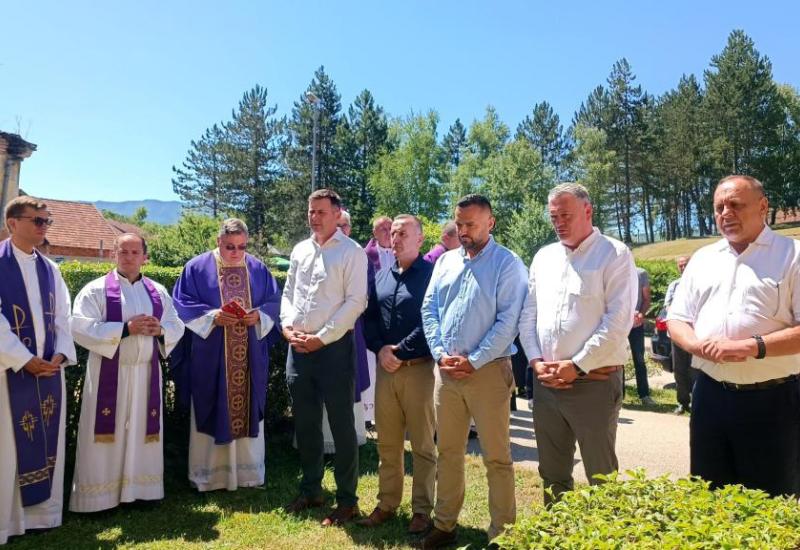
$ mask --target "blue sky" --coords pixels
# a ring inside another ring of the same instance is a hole
[[[676,1],[459,1],[237,2],[175,1],[99,2],[3,2],[3,46],[0,50],[0,130],[17,132],[40,147],[22,166],[21,185],[29,193],[49,198],[97,200],[173,199],[170,168],[183,160],[190,142],[216,121],[227,120],[243,93],[257,83],[267,87],[281,114],[287,114],[321,64],[338,86],[344,108],[366,87],[391,116],[435,108],[441,116],[440,134],[458,117],[467,125],[491,103],[513,130],[537,101],[548,100],[566,123],[594,86],[604,82],[615,60],[626,56],[645,89],[657,95],[676,85],[682,73],[702,74],[713,55],[721,51],[731,29],[742,28],[753,38],[759,51],[771,58],[776,79],[800,88],[800,43],[797,39],[800,1]]]

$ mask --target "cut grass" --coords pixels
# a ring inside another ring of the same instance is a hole
[[[633,252],[635,259],[640,260],[649,260],[660,259],[671,260],[683,255],[690,255],[702,247],[719,240],[720,236],[712,236],[714,237],[679,239],[671,241],[666,241],[634,247]],[[795,224],[791,225],[779,225],[774,228],[777,233],[797,239],[800,239],[800,225]]]
[[[351,524],[341,528],[322,528],[319,524],[330,508],[326,507],[298,516],[288,515],[281,510],[296,494],[300,472],[297,453],[291,447],[291,437],[283,434],[271,437],[267,446],[267,482],[265,487],[227,492],[198,493],[190,488],[187,481],[185,456],[167,456],[166,500],[154,503],[138,502],[107,511],[91,514],[65,513],[63,527],[39,533],[33,532],[11,539],[9,549],[61,548],[65,549],[114,548],[180,549],[219,548],[231,549],[260,548],[298,550],[308,548],[375,548],[390,549],[409,548],[413,540],[405,533],[411,513],[409,502],[411,489],[410,453],[406,452],[405,498],[396,518],[377,528],[367,529]],[[482,549],[487,543],[485,530],[488,525],[488,491],[484,468],[480,457],[468,454],[466,458],[466,497],[460,520],[458,544]],[[359,503],[363,513],[368,514],[375,506],[378,486],[377,471],[377,449],[371,439],[360,451]],[[516,467],[516,495],[519,518],[539,511],[542,500],[541,481],[533,471]],[[331,470],[327,468],[324,481],[327,497],[332,504],[335,487]]]

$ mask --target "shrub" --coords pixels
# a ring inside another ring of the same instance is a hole
[[[570,550],[581,549],[694,549],[746,548],[770,550],[799,547],[800,542],[800,508],[795,500],[788,498],[772,498],[763,491],[746,489],[738,484],[710,491],[708,483],[697,478],[685,478],[673,481],[664,476],[656,479],[647,479],[643,471],[628,472],[629,479],[623,480],[616,473],[606,477],[608,483],[579,489],[565,494],[562,500],[546,510],[518,521],[497,541],[501,548]]]
[[[676,265],[674,261],[666,260],[637,260],[636,264],[647,271],[650,279],[651,297],[651,305],[650,309],[647,313],[647,317],[655,317],[663,307],[664,299],[667,288],[670,283],[679,277],[679,273]]]

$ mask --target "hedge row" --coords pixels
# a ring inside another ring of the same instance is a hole
[[[647,313],[647,317],[655,317],[663,307],[664,297],[669,283],[679,277],[679,272],[675,262],[670,260],[636,260],[636,266],[645,269],[648,273],[650,279],[651,295],[651,305],[650,309]]]
[[[674,481],[667,478],[647,479],[645,473],[641,470],[628,473],[630,480],[616,474],[606,477],[608,483],[582,488],[564,494],[563,500],[544,511],[518,521],[498,541],[500,548],[519,550],[532,548],[557,550],[652,549],[756,549],[771,550],[800,548],[800,508],[795,500],[787,497],[773,498],[763,491],[746,489],[737,484],[710,491],[708,483],[697,478],[685,478]]]
[[[285,367],[287,348],[286,342],[282,340],[270,350],[270,372],[265,422],[269,428],[273,428],[285,419],[289,404],[289,398],[285,378]],[[78,351],[78,365],[65,370],[68,400],[67,417],[67,432],[68,457],[73,457],[80,412],[80,403],[88,353],[85,349],[76,346]],[[166,445],[173,446],[179,438],[178,446],[183,445],[187,422],[187,413],[176,408],[174,384],[165,362],[161,362],[164,384],[163,402],[164,406],[164,425]],[[106,274],[114,265],[105,263],[81,263],[73,261],[60,264],[61,273],[69,289],[72,299],[89,282]],[[142,270],[145,275],[163,285],[170,293],[182,270],[180,267],[161,267],[145,265]],[[285,281],[286,273],[278,271],[272,271],[281,288]]]

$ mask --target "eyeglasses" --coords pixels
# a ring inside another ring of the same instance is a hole
[[[339,224],[341,225],[337,225],[337,228],[351,227],[350,224]]]
[[[247,244],[239,245],[238,246],[229,244],[224,246],[227,251],[234,251],[238,249],[240,251],[246,251],[247,249]]]
[[[52,218],[48,218],[29,216],[14,216],[15,219],[29,219],[38,227],[44,226],[48,226],[48,227],[52,225],[54,220]]]

